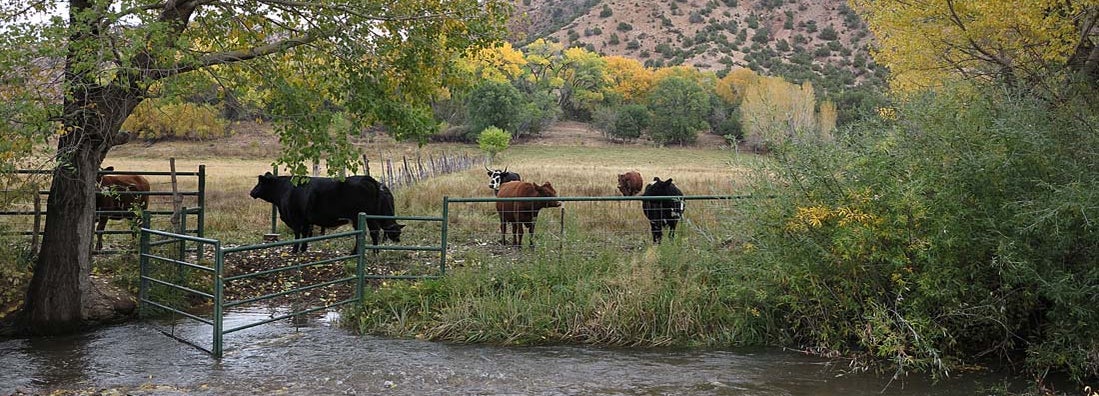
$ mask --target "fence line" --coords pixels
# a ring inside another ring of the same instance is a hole
[[[377,175],[371,172],[371,162],[367,156],[363,155],[363,162],[366,175],[371,176],[392,188],[407,187],[427,179],[451,173],[467,170],[479,163],[476,157],[464,153],[452,155],[444,153],[438,156],[429,155],[425,163],[424,158],[418,153],[414,159],[403,155],[399,160],[389,159],[382,159],[378,160],[380,171]]]
[[[494,249],[497,229],[493,217],[496,213],[483,204],[513,201],[560,201],[568,204],[557,212],[547,210],[540,221],[541,227],[539,246],[554,246],[558,249],[589,249],[591,244],[618,245],[631,249],[648,246],[647,228],[639,203],[645,201],[689,201],[680,232],[689,237],[720,235],[724,239],[736,231],[723,227],[722,217],[729,214],[733,203],[739,200],[757,198],[752,196],[711,196],[495,198],[443,198],[440,216],[369,216],[361,212],[357,219],[358,230],[300,239],[226,248],[220,240],[181,235],[145,228],[141,228],[141,290],[139,298],[142,310],[155,308],[211,325],[211,348],[207,348],[171,334],[167,334],[218,357],[223,354],[223,337],[228,334],[267,323],[361,301],[368,279],[420,279],[446,276],[447,268],[462,264],[468,251]],[[300,254],[278,260],[275,268],[251,268],[245,273],[224,272],[238,269],[226,256],[252,256],[237,253],[267,251],[301,242],[338,241],[355,242],[359,248],[351,254],[317,255]],[[319,295],[327,288],[345,285],[344,294],[328,299],[315,298],[305,305],[300,299],[290,303],[289,313],[271,314],[268,318],[226,328],[223,317],[226,309],[290,296]],[[402,238],[401,245],[367,245],[367,219],[390,219],[422,222],[414,227],[408,227],[418,238]],[[212,302],[213,311],[206,316],[189,312],[187,308],[174,307],[173,302],[188,302],[185,298],[164,298],[163,293],[187,294]],[[366,252],[391,251],[399,263],[401,272],[392,272],[376,267],[367,274],[366,259],[383,255]],[[284,284],[276,282],[278,289],[256,290],[246,287],[249,280],[271,283],[269,277],[281,273],[299,273],[297,281]],[[300,276],[301,271],[335,265],[336,272],[323,279],[306,280]],[[599,238],[600,228],[632,235],[625,241]],[[431,268],[430,273],[415,274],[406,271],[423,263]],[[187,243],[210,246],[210,256],[204,256],[201,248],[192,250],[185,248]],[[623,216],[620,212],[627,204],[633,216]],[[252,290],[248,295],[238,293],[237,289]],[[488,239],[477,233],[492,232]],[[188,257],[185,253],[198,250],[197,254]],[[158,250],[153,247],[177,244]],[[354,275],[347,274],[353,263]],[[185,276],[189,270],[198,276]],[[589,245],[572,243],[585,240]],[[544,254],[554,249],[539,250]],[[560,231],[551,231],[556,224]]]
[[[192,215],[196,216],[195,228],[181,230],[185,233],[189,233],[202,237],[205,233],[205,165],[199,165],[197,171],[180,172],[175,170],[174,158],[170,158],[171,171],[100,171],[99,175],[138,175],[147,177],[154,176],[170,176],[170,182],[151,182],[150,186],[170,184],[170,191],[115,191],[119,195],[141,195],[153,197],[171,197],[172,210],[156,210],[151,199],[145,212],[154,215],[170,215],[174,230],[179,231],[178,224],[186,224],[185,216]],[[12,171],[12,174],[37,176],[42,180],[24,181],[26,188],[11,188],[14,186],[4,186],[0,193],[12,193],[30,196],[29,202],[16,202],[11,204],[8,210],[0,210],[0,220],[10,225],[14,225],[15,230],[6,230],[7,234],[31,236],[31,251],[37,251],[39,242],[44,231],[43,227],[48,208],[42,197],[50,195],[52,191],[39,188],[43,184],[47,185],[53,171],[38,169],[25,169]],[[182,190],[176,177],[195,177],[195,190]],[[94,215],[97,220],[100,216],[109,215],[130,214],[130,211],[107,211],[97,210]],[[132,230],[106,230],[95,232],[104,235],[133,234]],[[184,198],[195,197],[189,208],[182,205]],[[125,250],[102,250],[94,253],[119,253]],[[26,216],[32,217],[29,224],[19,218]],[[18,229],[29,225],[31,230]]]

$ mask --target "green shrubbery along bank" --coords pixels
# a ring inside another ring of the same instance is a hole
[[[775,199],[742,201],[737,218],[727,218],[727,239],[718,243],[684,240],[632,252],[608,247],[605,251],[567,252],[549,258],[527,251],[471,262],[442,279],[417,283],[388,283],[377,289],[351,318],[362,332],[455,341],[515,344],[577,342],[607,345],[780,345],[874,359],[890,367],[941,375],[982,358],[1003,357],[1025,361],[1028,370],[1039,375],[1062,369],[1081,381],[1099,375],[1099,262],[1098,203],[1099,113],[1087,96],[1066,92],[1039,98],[958,88],[918,97],[897,108],[883,108],[879,119],[838,131],[834,141],[790,140],[773,148],[772,160],[758,168],[751,195],[774,195]]]

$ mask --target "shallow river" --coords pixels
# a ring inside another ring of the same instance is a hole
[[[902,395],[970,395],[1011,383],[1013,389],[1025,389],[1025,382],[988,372],[964,373],[938,383],[911,377],[893,381],[886,375],[848,373],[845,364],[776,349],[695,350],[611,349],[573,346],[511,347],[453,344],[356,336],[336,326],[333,316],[295,328],[289,323],[275,323],[252,328],[225,337],[225,357],[219,360],[159,333],[162,329],[201,342],[209,342],[209,327],[190,321],[171,327],[163,323],[136,323],[114,326],[81,335],[43,339],[0,341],[0,395],[68,390],[87,391],[113,389],[129,394],[243,394],[438,394],[639,395],[843,395],[876,394]],[[265,312],[233,313],[226,324],[265,317]]]

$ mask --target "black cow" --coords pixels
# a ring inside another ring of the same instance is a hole
[[[498,195],[501,184],[513,181],[521,181],[521,176],[517,173],[508,171],[506,166],[503,170],[497,169],[488,169],[487,166],[485,168],[489,177],[489,182],[488,186],[494,191],[494,195]]]
[[[373,245],[377,245],[386,238],[398,244],[400,241],[401,229],[405,226],[397,224],[394,220],[367,219],[367,224]],[[350,176],[346,180],[353,183],[359,182],[373,183],[379,185],[379,193],[378,197],[380,200],[379,207],[380,213],[371,215],[390,216],[395,216],[395,199],[390,189],[384,184],[369,176]],[[320,235],[325,235],[326,227],[320,227]],[[340,223],[337,227],[350,223],[350,221],[345,221]]]
[[[404,226],[391,219],[368,219],[367,224],[371,236],[372,244],[377,245],[386,239],[399,244],[401,232]],[[385,185],[374,179],[370,176],[351,176],[347,178],[347,182],[357,183],[355,182],[372,183],[378,185],[379,191],[378,197],[379,201],[378,208],[380,213],[368,213],[372,215],[389,216],[395,216],[395,199],[390,189]]]
[[[258,177],[258,182],[249,195],[275,204],[284,223],[294,231],[295,239],[312,237],[312,226],[316,225],[325,228],[334,228],[344,224],[350,223],[357,229],[356,219],[359,212],[375,215],[393,215],[392,208],[384,209],[385,194],[380,183],[368,176],[352,176],[343,181],[321,177],[310,177],[295,186],[290,176],[274,176],[269,172]],[[385,236],[394,241],[398,241],[403,226],[392,220],[375,220],[368,223],[374,243],[378,243],[379,232],[375,227],[385,231]],[[307,242],[294,243],[291,252],[306,252]],[[392,204],[392,194],[388,193],[388,199]]]
[[[683,199],[670,199],[666,200],[646,200],[641,203],[646,217],[648,218],[654,243],[660,243],[663,235],[663,229],[666,225],[669,229],[669,237],[674,238],[676,227],[685,209],[685,205]],[[672,179],[661,181],[657,176],[653,182],[646,186],[642,196],[683,196],[682,192],[673,184]]]

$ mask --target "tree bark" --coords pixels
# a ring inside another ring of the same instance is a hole
[[[118,131],[122,123],[142,97],[139,92],[114,89],[102,89],[84,93],[66,101],[66,121],[62,124],[71,126],[72,131],[60,137],[57,148],[57,165],[53,172],[42,245],[21,314],[19,326],[22,333],[30,335],[62,334],[77,331],[87,315],[90,300],[85,297],[93,292],[90,283],[92,242],[94,238],[96,175],[110,147],[126,142],[130,135]],[[98,109],[102,111],[75,111],[79,109]]]
[[[83,295],[89,291],[89,277],[91,266],[91,246],[94,229],[94,194],[95,176],[102,158],[93,147],[71,147],[70,138],[59,141],[58,149],[74,149],[69,162],[55,168],[47,205],[47,214],[43,242],[23,310],[22,332],[35,335],[68,333],[78,329],[82,319]]]

